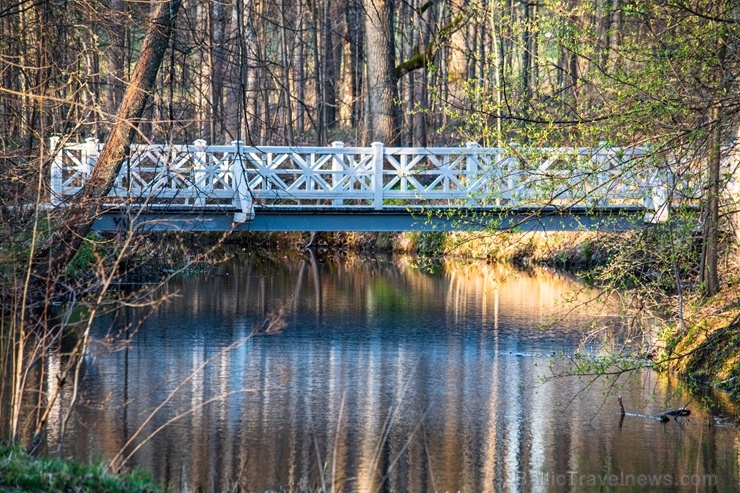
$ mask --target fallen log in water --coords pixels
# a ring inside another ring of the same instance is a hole
[[[625,412],[621,396],[618,396],[618,401],[620,409],[620,413],[622,417],[626,416],[653,419],[663,422],[668,422],[672,416],[676,419],[680,417],[690,416],[690,410],[686,408],[680,408],[666,411],[657,415],[653,415],[637,413],[631,413]]]

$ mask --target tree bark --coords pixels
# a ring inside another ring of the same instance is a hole
[[[282,65],[281,78],[281,96],[283,99],[283,106],[281,107],[282,125],[288,145],[295,145],[293,130],[292,97],[290,73],[292,69],[289,63],[289,49],[287,37],[287,20],[288,16],[286,2],[285,0],[281,0],[282,24],[280,28],[280,53]]]
[[[337,104],[336,91],[336,74],[335,51],[335,44],[333,38],[331,26],[331,0],[325,0],[320,14],[321,24],[321,32],[323,56],[321,62],[321,71],[322,95],[323,103],[322,107],[323,125],[326,130],[336,127],[336,108]]]
[[[296,112],[296,132],[302,138],[305,131],[306,79],[306,72],[305,68],[306,62],[306,44],[302,34],[305,32],[305,18],[304,4],[299,1],[297,17],[298,32],[302,35],[297,37],[297,41],[298,45],[295,51],[295,64]]]
[[[324,145],[326,141],[325,136],[324,101],[322,92],[323,86],[321,82],[321,61],[319,41],[319,36],[320,22],[318,1],[312,3],[311,10],[312,23],[311,30],[311,36],[313,59],[313,69],[315,108],[315,132],[316,130],[315,140],[316,146]]]
[[[106,110],[108,114],[112,116],[118,108],[121,102],[123,94],[124,63],[124,59],[126,32],[125,13],[126,5],[124,0],[111,0],[110,3],[112,21],[109,33],[110,39],[110,45],[106,53],[108,65],[108,73],[107,77],[108,87],[106,102]]]
[[[362,88],[362,61],[364,53],[364,43],[362,17],[362,6],[358,0],[348,0],[345,5],[345,20],[347,27],[350,59],[346,62],[350,65],[349,76],[350,76],[351,104],[351,124],[352,128],[357,128],[361,120],[362,108],[361,100]]]
[[[398,108],[396,103],[398,99],[397,80],[395,74],[395,47],[393,37],[393,0],[364,0],[365,12],[368,95],[366,114],[365,136],[364,140],[368,143],[377,141],[389,145],[396,145],[399,127]]]
[[[708,183],[708,194],[705,214],[703,256],[702,263],[702,281],[706,296],[712,296],[719,291],[718,264],[719,224],[720,169],[721,163],[721,156],[722,128],[720,118],[720,109],[715,105],[711,108],[712,127],[709,144]]]
[[[722,102],[714,99],[709,110],[710,126],[708,157],[708,171],[707,196],[704,228],[701,269],[701,278],[706,296],[712,296],[718,293],[720,289],[718,270],[719,244],[719,216],[721,188],[721,170],[723,123],[725,116],[721,107]],[[725,35],[720,35],[716,41],[716,54],[718,63],[717,86],[718,94],[726,94],[729,88],[729,80],[724,72],[728,54],[727,49],[728,43]],[[731,12],[731,6],[727,0],[721,4],[721,12]]]
[[[213,142],[224,134],[225,126],[225,120],[223,108],[224,66],[228,53],[224,46],[227,20],[226,10],[222,2],[209,2],[209,18],[210,44],[209,48],[210,82],[210,104],[212,109],[210,119],[207,123],[208,127],[208,141]]]
[[[130,147],[169,43],[176,15],[181,5],[181,0],[170,0],[159,4],[152,15],[151,22],[142,46],[141,53],[122,101],[118,116],[108,141],[80,192],[75,196],[67,208],[62,210],[61,216],[56,224],[57,230],[40,256],[35,272],[41,282],[54,278],[61,273],[77,252],[84,238],[88,234],[97,215],[118,174],[123,163],[129,155]]]

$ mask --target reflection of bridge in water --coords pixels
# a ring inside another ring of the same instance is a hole
[[[483,148],[473,145],[457,148],[412,148],[386,147],[378,142],[369,147],[345,147],[338,142],[331,147],[254,147],[235,142],[227,146],[209,146],[200,139],[192,145],[158,145],[134,146],[110,193],[106,211],[95,221],[94,230],[113,230],[131,226],[154,230],[223,231],[230,229],[260,231],[371,231],[507,229],[511,228],[563,230],[586,229],[629,229],[646,222],[666,220],[670,203],[691,196],[690,185],[681,183],[659,166],[643,148]],[[102,147],[90,138],[87,143],[67,145],[58,150],[52,168],[52,202],[60,206],[81,189]]]

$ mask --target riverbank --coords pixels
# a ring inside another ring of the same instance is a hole
[[[119,475],[109,473],[102,464],[85,464],[48,457],[32,457],[19,447],[0,446],[0,490],[10,492],[34,492],[123,493],[158,493],[166,491],[153,480],[148,473],[138,470]]]
[[[478,259],[494,262],[509,262],[521,267],[540,265],[560,268],[575,272],[603,265],[612,253],[612,248],[634,233],[576,232],[546,232],[516,233],[504,232],[493,234],[489,232],[465,233],[429,232],[376,233],[236,233],[224,240],[224,246],[237,245],[251,249],[255,248],[271,251],[299,251],[308,247],[335,252],[384,253],[419,255],[434,258],[448,257]]]
[[[664,368],[678,374],[698,391],[708,388],[717,389],[728,393],[733,401],[740,401],[740,294],[737,283],[732,283],[716,296],[693,307],[687,316],[684,324],[676,323],[665,335]]]

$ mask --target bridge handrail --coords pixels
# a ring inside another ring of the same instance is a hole
[[[527,147],[483,148],[471,143],[464,147],[388,147],[376,142],[369,147],[346,147],[339,141],[329,147],[251,146],[235,141],[228,145],[209,145],[202,139],[188,145],[134,145],[109,195],[110,204],[136,203],[201,207],[222,207],[235,212],[234,221],[241,222],[253,217],[255,203],[276,208],[285,207],[321,208],[342,206],[380,210],[389,207],[417,207],[447,205],[452,207],[493,205],[500,207],[589,204],[601,207],[642,206],[661,218],[665,216],[675,178],[655,167],[642,165],[651,156],[648,148]],[[58,139],[51,141],[55,154],[51,175],[52,203],[60,204],[79,191],[95,163],[103,146],[94,139],[60,146]]]

